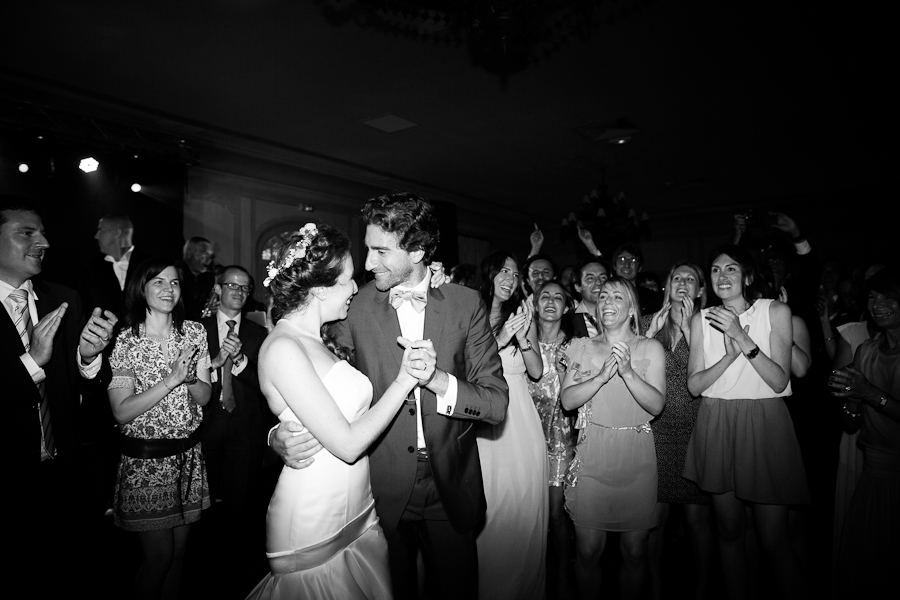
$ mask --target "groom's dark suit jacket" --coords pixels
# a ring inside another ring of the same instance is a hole
[[[453,528],[461,534],[473,530],[483,518],[486,506],[476,438],[475,421],[499,422],[505,417],[508,401],[508,388],[504,378],[495,340],[490,331],[484,304],[477,292],[462,286],[448,284],[430,291],[425,313],[424,338],[432,340],[437,356],[437,368],[455,376],[458,382],[457,402],[452,416],[437,414],[435,394],[423,388],[421,392],[421,408],[425,440],[434,479],[443,506]],[[378,291],[373,282],[363,287],[350,306],[348,318],[335,325],[336,341],[353,352],[357,368],[373,382],[375,403],[395,379],[400,368],[403,350],[395,340],[401,333],[397,315],[388,300],[388,293]],[[417,468],[415,404],[408,402],[401,409],[387,428],[370,449],[370,465],[372,488],[381,525],[388,537],[392,537],[412,492]]]

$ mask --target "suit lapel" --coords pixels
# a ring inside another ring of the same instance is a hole
[[[444,302],[445,297],[439,288],[429,288],[429,296],[428,303],[425,310],[424,339],[431,340],[436,351],[440,346],[446,316]]]
[[[59,306],[54,306],[49,291],[40,280],[32,279],[32,286],[37,298],[35,302],[38,315],[38,319],[40,319]],[[37,322],[32,325],[37,326]]]
[[[379,291],[375,293],[374,301],[373,314],[384,336],[392,355],[395,359],[398,367],[402,364],[403,349],[400,345],[396,343],[396,339],[402,335],[396,311],[388,301],[388,293]]]

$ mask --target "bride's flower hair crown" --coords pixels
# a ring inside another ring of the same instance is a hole
[[[283,260],[276,266],[276,261],[272,260],[267,267],[267,272],[268,276],[263,280],[263,286],[268,287],[273,279],[285,269],[293,265],[295,260],[305,258],[308,249],[318,233],[318,229],[315,223],[307,223],[296,233],[302,237],[285,253]]]

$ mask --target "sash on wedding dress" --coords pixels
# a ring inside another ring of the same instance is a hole
[[[272,574],[286,574],[311,569],[326,563],[359,538],[378,522],[373,502],[365,511],[346,525],[332,537],[309,547],[297,550],[272,553],[267,553]]]

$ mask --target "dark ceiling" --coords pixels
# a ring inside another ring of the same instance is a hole
[[[0,28],[0,74],[81,90],[160,114],[160,124],[191,123],[193,136],[203,139],[207,131],[225,131],[373,170],[397,182],[414,182],[455,195],[507,206],[533,214],[564,213],[599,183],[603,169],[612,191],[624,190],[637,208],[660,212],[717,202],[729,204],[855,189],[877,194],[896,160],[895,117],[896,42],[887,17],[849,6],[805,8],[789,2],[757,3],[622,0],[596,3],[595,28],[589,40],[575,38],[522,71],[501,77],[473,64],[466,45],[415,39],[360,27],[355,23],[329,24],[322,12],[347,10],[352,0],[201,0],[173,3],[139,0],[34,0],[6,8]],[[624,118],[640,130],[626,145],[591,141],[575,130],[586,125],[606,126]],[[419,124],[389,135],[361,123],[389,113]]]

